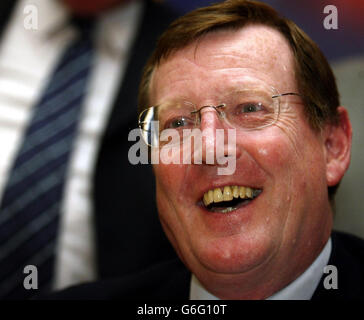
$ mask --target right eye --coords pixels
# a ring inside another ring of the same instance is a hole
[[[178,117],[180,118],[176,118],[169,121],[165,124],[164,129],[177,129],[183,127],[185,127],[184,128],[193,126],[194,122],[192,119],[185,117]]]
[[[262,103],[246,103],[239,106],[239,113],[253,113],[258,112],[264,110]]]

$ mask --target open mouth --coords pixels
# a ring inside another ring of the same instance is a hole
[[[257,189],[249,187],[241,186],[225,186],[222,188],[218,188],[212,189],[206,192],[205,193],[202,200],[203,205],[208,211],[222,213],[228,213],[248,204],[260,195],[263,189]]]

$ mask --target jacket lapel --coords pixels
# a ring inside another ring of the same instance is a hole
[[[166,8],[151,1],[146,1],[143,14],[131,52],[124,77],[120,84],[101,143],[96,163],[93,186],[93,201],[97,254],[98,273],[101,278],[112,277],[136,271],[169,258],[176,256],[161,227],[157,215],[154,179],[151,166],[147,165],[132,165],[128,159],[128,150],[135,142],[128,141],[128,135],[130,130],[137,127],[137,102],[138,88],[143,67],[154,47],[158,37],[176,16]]]
[[[119,88],[104,137],[106,140],[116,134],[120,133],[120,129],[128,125],[129,130],[137,127],[137,101],[139,85],[143,68],[152,50],[155,46],[157,38],[165,29],[173,17],[172,15],[170,20],[166,21],[166,14],[162,12],[164,8],[157,5],[151,1],[145,1],[145,6],[142,19],[137,32],[137,36],[131,49],[131,53],[124,77],[120,84]]]
[[[355,251],[355,244],[360,242],[352,236],[343,233],[333,232],[331,236],[332,242],[332,250],[328,264],[335,266],[337,270],[338,288],[336,289],[326,289],[324,285],[324,281],[326,277],[330,276],[330,274],[324,274],[311,300],[342,300],[357,299],[363,295],[363,289],[361,285],[363,281],[362,274],[363,262],[361,262],[356,255],[363,249]],[[364,253],[361,253],[363,258]]]
[[[8,22],[13,9],[16,3],[16,1],[12,0],[4,0],[0,2],[0,37],[1,37],[3,32],[6,27],[7,22]]]

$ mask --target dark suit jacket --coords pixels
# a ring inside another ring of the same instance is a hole
[[[138,30],[136,40],[132,46],[130,59],[124,77],[120,83],[119,90],[114,102],[106,130],[103,136],[97,159],[93,183],[93,200],[96,240],[96,249],[98,269],[98,273],[101,278],[112,277],[139,270],[156,263],[176,257],[174,252],[162,231],[157,215],[155,200],[154,179],[150,165],[131,165],[128,160],[128,151],[133,142],[128,142],[128,134],[130,130],[137,127],[137,100],[138,88],[142,69],[149,55],[154,48],[157,38],[176,15],[164,6],[159,5],[150,1],[146,1],[146,6]],[[0,36],[5,27],[16,1],[12,0],[5,0],[0,2]]]
[[[46,299],[108,299],[113,300],[117,299],[128,300],[187,300],[189,296],[191,274],[178,259],[173,259],[158,264],[139,273],[117,279],[81,285],[56,293]],[[328,264],[336,266],[338,273],[338,289],[325,289],[323,283],[327,274],[324,274],[311,300],[337,300],[364,299],[364,240],[345,233],[332,232],[332,250]]]

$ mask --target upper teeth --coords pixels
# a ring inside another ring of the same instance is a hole
[[[251,198],[260,190],[256,189],[253,189],[249,187],[239,186],[224,186],[223,189],[219,188],[212,189],[204,193],[203,200],[204,205],[207,206],[212,203],[214,202],[216,203],[224,201],[229,201],[234,199],[232,198],[243,198],[241,199]]]

